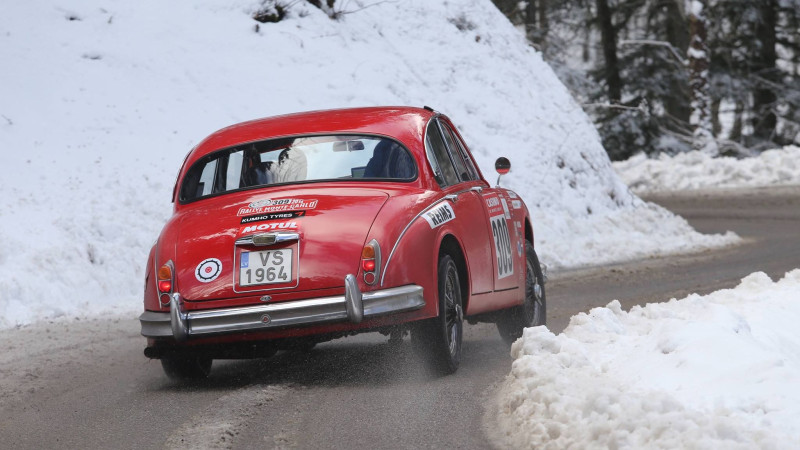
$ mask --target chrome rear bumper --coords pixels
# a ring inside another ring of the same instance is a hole
[[[358,323],[363,319],[388,314],[410,311],[422,308],[425,304],[422,286],[411,285],[361,293],[354,275],[348,275],[345,279],[345,295],[284,302],[256,306],[184,312],[182,307],[183,301],[179,293],[174,293],[170,302],[170,312],[160,312],[146,311],[139,317],[142,336],[155,338],[172,337],[180,341],[195,336],[205,336],[244,331],[256,331],[343,321]]]

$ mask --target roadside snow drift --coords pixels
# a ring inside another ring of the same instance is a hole
[[[679,218],[634,196],[614,173],[593,126],[550,69],[489,0],[408,1],[336,1],[338,19],[303,1],[290,2],[285,19],[278,23],[257,23],[251,16],[262,4],[257,0],[136,1],[102,0],[34,0],[7,3],[0,18],[0,159],[4,172],[0,182],[0,327],[46,318],[112,311],[133,315],[140,308],[146,255],[169,213],[174,177],[187,151],[213,130],[248,119],[312,109],[381,105],[430,105],[449,115],[460,126],[486,177],[494,182],[493,161],[501,155],[511,158],[512,172],[501,181],[521,194],[534,213],[537,252],[553,267],[593,264],[723,244],[735,240],[735,236],[700,236]]]
[[[788,146],[781,149],[768,150],[754,157],[739,159],[728,157],[712,158],[703,152],[695,151],[670,156],[662,153],[658,158],[649,159],[643,154],[636,155],[627,160],[613,163],[613,167],[634,192],[642,193],[711,188],[738,188],[780,185],[800,185],[800,147]]]
[[[721,290],[705,296],[691,295],[684,299],[632,308],[630,312],[623,312],[618,301],[572,317],[570,324],[560,335],[554,335],[544,327],[526,329],[523,337],[513,344],[511,351],[515,361],[499,395],[499,428],[496,438],[507,448],[797,448],[800,443],[800,335],[796,331],[800,316],[800,269],[795,269],[776,283],[761,271],[747,276],[735,289]]]

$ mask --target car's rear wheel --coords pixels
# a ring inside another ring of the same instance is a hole
[[[438,374],[449,374],[455,372],[458,368],[460,363],[463,334],[463,308],[461,288],[457,266],[450,255],[445,254],[440,257],[438,267],[438,280],[439,316],[419,323],[412,333],[412,340],[415,348],[425,359],[431,369]]]
[[[205,379],[210,373],[213,360],[211,358],[201,357],[171,356],[163,356],[161,360],[162,367],[165,373],[170,379],[177,380]]]
[[[542,325],[546,324],[546,301],[542,270],[537,256],[531,243],[526,240],[526,263],[525,296],[523,304],[513,308],[503,311],[497,322],[497,328],[504,341],[510,344],[523,335],[524,328]]]

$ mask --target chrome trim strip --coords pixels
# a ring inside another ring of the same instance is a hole
[[[330,322],[349,322],[356,323],[348,312],[346,295],[284,302],[272,304],[233,308],[182,312],[180,295],[174,294],[170,313],[146,311],[140,316],[141,334],[147,337],[173,337],[178,340],[194,337],[252,330],[253,331],[311,325]],[[361,293],[361,314],[363,319],[382,315],[416,310],[425,306],[422,287],[417,284]]]
[[[374,271],[369,273],[375,273],[376,275],[375,279],[371,283],[367,281],[365,276],[361,276],[366,284],[371,286],[378,282],[378,276],[380,276],[382,267],[382,258],[381,249],[379,244],[376,239],[372,239],[367,245],[371,246],[375,252],[375,258],[374,258],[376,265]]]
[[[301,234],[294,232],[273,232],[269,233],[263,233],[246,236],[239,238],[235,241],[235,245],[246,245],[265,246],[285,242],[299,240]]]

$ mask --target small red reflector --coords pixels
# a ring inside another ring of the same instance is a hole
[[[158,288],[160,292],[170,292],[172,287],[171,285],[171,281],[169,280],[163,280],[158,282]]]
[[[375,270],[376,264],[374,260],[362,260],[362,267],[365,272],[372,272]]]

